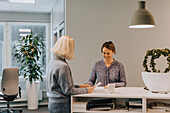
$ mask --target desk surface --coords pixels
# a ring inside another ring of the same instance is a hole
[[[170,99],[170,91],[168,94],[160,93],[153,93],[150,91],[146,90],[142,87],[121,87],[119,88],[115,88],[115,90],[114,94],[111,94],[106,91],[107,90],[103,88],[103,92],[95,92],[88,94],[84,94],[74,95],[71,96],[75,97],[110,97],[115,98],[113,97],[118,98],[141,98],[156,99]]]

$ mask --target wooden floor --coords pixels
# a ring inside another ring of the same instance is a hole
[[[21,108],[23,109],[23,113],[49,113],[48,110],[48,106],[38,106],[40,107],[36,110],[28,110],[27,107]]]
[[[35,110],[28,110],[27,107],[19,107],[22,108],[22,113],[49,113],[48,110],[48,106],[46,105],[44,106],[39,106],[39,108]],[[1,112],[4,113],[8,113],[6,112]],[[16,113],[20,113],[18,112],[13,112]]]

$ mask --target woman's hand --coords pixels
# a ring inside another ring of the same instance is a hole
[[[88,93],[92,93],[95,87],[87,87],[88,91]]]
[[[78,86],[80,87],[79,88],[91,87],[90,86],[89,84],[82,84]]]
[[[103,89],[107,89],[108,85],[107,85],[103,87],[105,88]]]

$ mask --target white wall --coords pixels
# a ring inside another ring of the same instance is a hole
[[[152,29],[129,29],[128,26],[131,17],[133,13],[137,10],[138,6],[137,0],[66,0],[66,34],[72,36],[75,40],[76,47],[75,52],[75,59],[69,62],[72,72],[75,83],[83,83],[87,81],[89,76],[91,72],[92,67],[95,61],[102,59],[102,55],[100,52],[100,48],[103,43],[108,40],[112,40],[115,45],[118,53],[114,56],[116,60],[120,61],[124,64],[127,78],[128,86],[143,86],[143,82],[142,80],[141,73],[143,70],[142,64],[143,60],[145,54],[148,49],[157,48],[166,48],[164,47],[170,48],[170,21],[169,23],[170,17],[170,10],[169,3],[170,5],[170,0],[151,0],[146,1],[147,8],[153,15],[156,21],[156,28]]]

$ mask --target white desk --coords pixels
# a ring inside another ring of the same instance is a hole
[[[147,101],[156,99],[157,100],[166,100],[170,101],[170,93],[166,94],[155,93],[151,93],[150,91],[145,90],[141,87],[123,87],[119,88],[116,88],[114,94],[110,94],[104,91],[100,93],[83,94],[79,95],[72,95],[71,98],[71,113],[89,113],[87,112],[94,113],[105,113],[103,112],[110,113],[149,113],[151,112],[147,112]],[[142,99],[142,111],[126,111],[120,110],[102,111],[87,111],[86,109],[86,105],[87,101],[95,98],[127,98],[125,99],[132,98],[137,98]],[[161,113],[163,112],[158,112]]]

